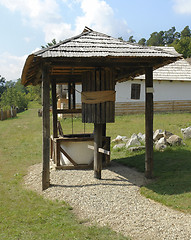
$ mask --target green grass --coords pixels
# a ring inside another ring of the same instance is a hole
[[[161,203],[165,205],[184,212],[191,213],[191,140],[185,140],[186,146],[176,147],[169,147],[163,152],[154,151],[154,180],[149,184],[141,188],[141,193],[145,196]],[[154,118],[154,130],[160,128],[181,136],[181,128],[191,126],[191,114],[187,113],[179,113],[175,114],[156,114]],[[122,135],[126,135],[130,137],[132,133],[137,133],[141,132],[144,133],[144,115],[130,115],[118,118],[116,118],[116,122],[113,128],[118,128],[118,131],[114,138],[117,134]],[[145,151],[143,150],[137,153],[131,153],[124,148],[120,150],[112,150],[112,159],[123,164],[136,169],[141,172],[144,172]],[[112,134],[112,127],[108,131]],[[116,123],[119,126],[115,127]]]
[[[37,111],[38,105],[32,105],[32,109],[22,113],[18,114],[17,118],[7,120],[0,122],[0,239],[3,240],[41,240],[39,239],[46,240],[83,240],[88,239],[97,240],[114,239],[118,240],[127,239],[105,227],[101,228],[94,226],[89,227],[82,224],[83,221],[76,219],[71,210],[70,206],[63,202],[47,200],[40,196],[36,193],[25,189],[22,184],[24,175],[26,175],[28,167],[34,164],[41,162],[42,142],[42,119],[38,117]]]

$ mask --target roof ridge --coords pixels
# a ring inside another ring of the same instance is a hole
[[[34,55],[42,54],[42,53],[46,52],[46,51],[54,48],[66,43],[76,39],[84,35],[86,35],[91,31],[83,31],[82,33],[70,38],[64,39],[66,40],[61,41],[58,43],[46,48],[44,48],[34,53]],[[92,31],[94,31],[90,29],[90,28],[88,29]],[[86,26],[85,28],[87,28]]]

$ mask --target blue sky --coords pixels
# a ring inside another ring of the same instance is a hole
[[[137,41],[143,37],[147,39],[153,31],[168,30],[175,25],[177,31],[182,31],[184,27],[188,25],[191,29],[191,0],[0,0],[0,14],[1,18],[0,25],[1,34],[0,55],[0,75],[6,78],[6,80],[13,80],[18,79],[21,75],[22,70],[26,57],[34,51],[39,49],[43,45],[55,38],[57,41],[66,39],[82,32],[86,25],[96,31],[99,31],[115,37],[123,37],[126,41],[132,34]]]

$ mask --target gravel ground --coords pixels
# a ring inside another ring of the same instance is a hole
[[[59,170],[51,169],[51,187],[43,192],[41,190],[41,170],[42,172],[41,164],[35,165],[30,167],[28,175],[25,178],[25,183],[27,187],[38,192],[47,198],[63,200],[69,203],[73,207],[75,214],[77,214],[80,219],[85,219],[90,223],[97,223],[102,226],[106,225],[126,236],[130,236],[134,239],[139,240],[161,240],[163,239],[168,240],[172,239],[191,240],[191,215],[183,213],[173,210],[140,195],[139,187],[147,183],[144,175],[126,167],[113,163],[109,168],[102,171],[102,180],[94,179],[94,175],[93,170]]]

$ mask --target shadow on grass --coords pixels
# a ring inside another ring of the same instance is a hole
[[[190,151],[183,147],[174,147],[170,148],[163,152],[154,152],[154,180],[145,187],[161,195],[171,195],[180,194],[184,193],[191,192],[191,151]],[[135,155],[126,157],[118,159],[114,159],[114,161],[122,164],[132,168],[136,168],[139,172],[144,172],[145,160],[144,162],[145,157],[145,153]]]

